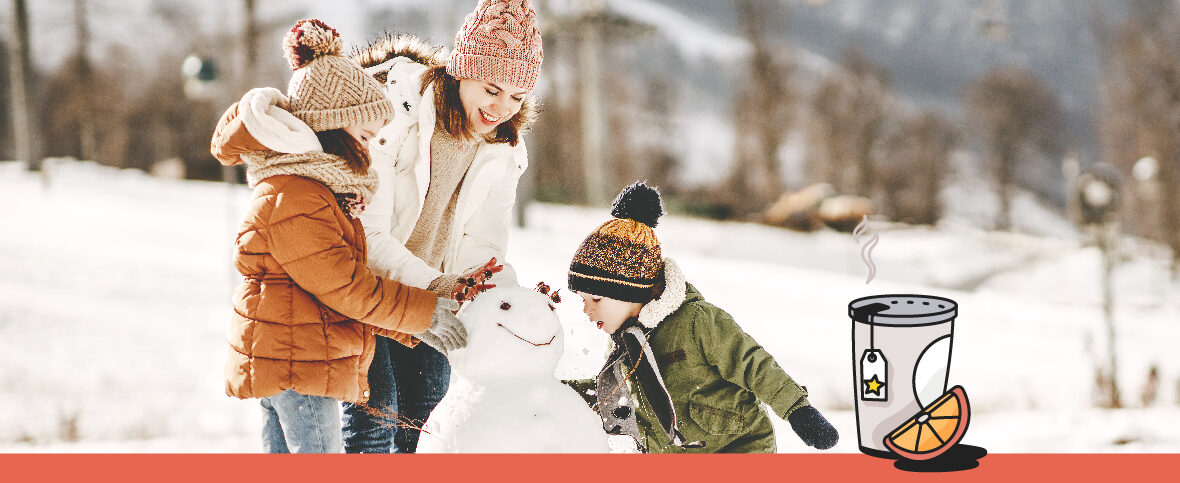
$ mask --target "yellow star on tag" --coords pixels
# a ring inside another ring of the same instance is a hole
[[[865,385],[865,394],[872,393],[876,395],[881,395],[881,388],[885,387],[882,382],[878,380],[877,375],[874,374],[872,378],[868,380],[862,380]]]

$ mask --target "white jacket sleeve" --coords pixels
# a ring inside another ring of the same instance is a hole
[[[367,261],[371,270],[379,276],[395,280],[404,284],[424,289],[442,273],[432,268],[407,249],[402,241],[396,237],[393,231],[394,205],[396,201],[395,164],[393,159],[384,157],[380,159],[374,156],[372,168],[378,175],[379,182],[376,192],[360,218],[365,231],[368,254]]]
[[[500,262],[505,268],[490,280],[499,286],[519,286],[516,273],[506,259],[509,230],[511,226],[518,182],[528,163],[526,147],[522,141],[513,150],[513,163],[506,171],[503,177],[492,186],[487,197],[464,226],[455,266],[460,268],[459,272],[465,272],[486,262],[493,256]]]

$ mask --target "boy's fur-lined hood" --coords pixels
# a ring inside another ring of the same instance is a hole
[[[687,299],[687,282],[685,276],[677,264],[670,257],[664,257],[664,280],[665,286],[661,295],[643,306],[638,317],[639,322],[645,327],[651,329],[655,328],[665,319],[681,307]]]
[[[402,57],[427,68],[446,66],[450,54],[445,48],[433,46],[412,34],[387,34],[369,43],[367,47],[356,49],[350,57],[357,62],[377,80],[384,85],[389,86],[389,68],[373,69],[396,58]],[[527,132],[539,113],[537,98],[530,93],[524,97],[520,112],[509,121],[515,126],[517,133],[522,135]],[[416,108],[418,98],[400,100],[400,102],[409,102]]]

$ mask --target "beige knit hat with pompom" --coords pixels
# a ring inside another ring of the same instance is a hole
[[[340,55],[344,43],[336,30],[317,19],[305,19],[297,22],[284,38],[284,53],[294,72],[288,86],[289,108],[293,115],[306,123],[316,132],[342,128],[377,120],[387,123],[393,118],[393,105],[378,82],[364,72],[359,64]]]

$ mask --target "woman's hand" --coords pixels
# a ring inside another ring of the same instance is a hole
[[[500,272],[503,268],[503,264],[497,264],[497,259],[493,256],[487,263],[465,274],[461,275],[451,292],[452,299],[461,302],[471,301],[477,295],[483,292],[496,286],[485,282],[496,273]]]

